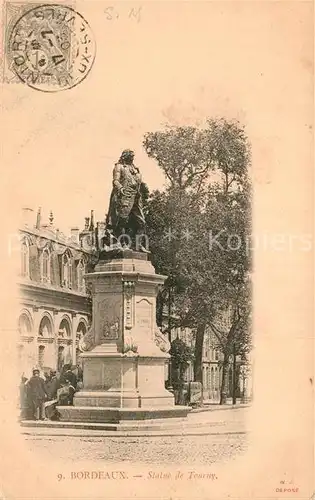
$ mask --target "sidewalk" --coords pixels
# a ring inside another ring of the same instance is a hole
[[[21,434],[31,436],[59,436],[94,437],[106,436],[111,437],[119,437],[136,436],[140,437],[198,435],[239,434],[245,434],[248,430],[245,425],[247,409],[243,406],[233,407],[229,406],[209,409],[193,410],[185,420],[165,419],[157,421],[124,423],[120,424],[111,424],[87,423],[39,421],[39,422],[30,421],[21,423]],[[215,411],[225,409],[225,412]]]
[[[251,404],[249,403],[238,403],[234,405],[232,403],[228,403],[221,405],[217,402],[213,402],[213,400],[205,400],[204,399],[203,404],[204,405],[199,408],[195,408],[190,412],[199,412],[210,411],[229,410],[233,409],[246,408],[251,406]]]

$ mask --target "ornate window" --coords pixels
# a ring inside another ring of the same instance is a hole
[[[30,334],[32,330],[32,326],[31,321],[27,314],[26,313],[22,313],[19,318],[18,327],[19,332],[21,336],[26,336]]]
[[[58,334],[59,337],[64,338],[71,337],[71,328],[69,322],[65,317],[61,322],[59,327]]]
[[[79,345],[80,339],[84,337],[84,336],[87,332],[87,326],[85,322],[81,320],[78,325],[76,333],[76,363],[79,363],[82,367],[82,360],[80,357],[81,351],[79,347]]]
[[[76,335],[76,340],[78,341],[86,334],[87,330],[87,328],[85,322],[81,321],[80,322],[77,328]]]
[[[29,277],[29,246],[27,240],[24,240],[21,245],[21,276],[25,277]]]
[[[78,291],[84,293],[85,291],[85,280],[84,282],[85,267],[84,262],[81,260],[80,260],[77,266],[77,287]]]
[[[44,337],[47,338],[52,336],[53,334],[53,329],[51,321],[48,316],[45,315],[41,320],[38,333],[40,337]]]
[[[43,282],[50,283],[50,254],[49,249],[45,248],[42,253],[41,258],[41,278]]]
[[[72,264],[70,256],[66,253],[63,255],[62,262],[62,271],[63,279],[62,283],[63,287],[71,289],[72,287]]]

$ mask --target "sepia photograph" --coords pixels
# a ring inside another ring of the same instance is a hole
[[[3,1],[1,11],[3,147],[1,153],[3,218],[2,365],[2,439],[0,490],[3,499],[112,498],[181,499],[314,498],[314,465],[313,194],[313,2],[261,1],[154,1],[146,2],[90,0],[47,2]]]

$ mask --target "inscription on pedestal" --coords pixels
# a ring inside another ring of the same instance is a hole
[[[153,306],[151,302],[150,303],[147,299],[143,299],[137,303],[137,309],[136,307],[137,313],[136,312],[137,321],[137,325],[138,329],[142,331],[151,332],[152,330],[152,318]]]

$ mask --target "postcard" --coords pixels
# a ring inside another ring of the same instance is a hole
[[[2,499],[166,499],[314,499],[314,319],[313,30],[313,1],[206,1],[4,0],[1,5],[1,84],[2,88],[1,203],[1,445],[0,490]]]

